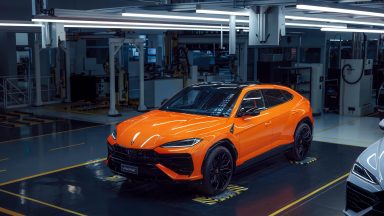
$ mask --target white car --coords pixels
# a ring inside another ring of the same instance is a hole
[[[384,215],[384,181],[383,177],[384,173],[384,137],[370,146],[360,154],[355,163],[347,180],[346,207],[344,213],[349,216],[378,215]],[[382,130],[384,130],[384,120],[381,120],[379,125]]]

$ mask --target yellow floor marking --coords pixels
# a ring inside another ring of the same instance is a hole
[[[86,144],[84,143],[86,142],[82,142],[80,143],[71,145],[60,147],[49,149],[49,151],[54,151],[63,149],[68,148],[74,147],[82,145]]]
[[[276,211],[268,215],[271,216],[275,216],[279,214],[297,204],[320,192],[321,191],[337,183],[342,180],[347,178],[349,174],[350,173],[347,173],[342,176],[330,182],[323,186],[308,194],[283,207]]]
[[[94,128],[98,127],[107,126],[105,125],[95,125],[97,126],[93,126],[76,129],[70,130],[65,131],[57,132],[46,134],[35,136],[28,137],[16,139],[9,140],[5,141],[1,141],[0,144],[10,142],[25,140],[41,137],[43,137],[53,135],[65,133],[69,132],[78,131],[86,129]]]
[[[0,158],[0,162],[9,160],[9,158],[2,158],[1,160]]]
[[[75,165],[62,168],[54,170],[41,173],[25,177],[14,180],[8,181],[9,182],[0,183],[0,186],[8,185],[9,184],[26,180],[46,175],[63,171],[79,167],[104,161],[107,158],[100,158],[102,159],[98,159]]]
[[[48,203],[35,199],[18,194],[14,193],[1,189],[0,188],[0,192],[14,196],[18,197],[22,199],[24,199],[47,206],[53,208],[69,213],[80,216],[84,216],[84,214],[80,213],[67,209],[61,207]]]
[[[210,197],[200,196],[202,197],[197,197],[191,200],[208,205],[213,205],[217,203],[222,202],[229,199],[241,194],[243,192],[249,189],[241,186],[233,185],[228,185],[227,189],[228,190],[224,192],[224,194],[216,196]],[[233,193],[228,193],[228,192],[232,192]]]
[[[17,212],[13,211],[0,207],[0,213],[3,213],[7,215],[14,216],[24,216],[24,215]]]

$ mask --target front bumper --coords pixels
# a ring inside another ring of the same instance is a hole
[[[347,182],[346,204],[346,208],[344,213],[349,216],[366,215],[373,216],[380,215],[384,215],[384,191],[378,192],[371,192],[360,187],[350,182]]]
[[[110,169],[114,172],[127,177],[138,179],[174,180],[180,180],[178,179],[187,180],[194,170],[193,161],[191,155],[186,153],[160,154],[153,150],[124,148],[117,144],[113,145],[108,144],[108,155],[107,162]],[[122,164],[137,168],[137,172],[128,172],[122,169]]]

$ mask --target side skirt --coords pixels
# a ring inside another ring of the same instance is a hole
[[[276,156],[286,152],[292,148],[292,143],[284,145],[283,145],[273,149],[260,155],[246,161],[242,164],[240,166],[236,167],[236,171],[238,171],[246,169],[250,167],[251,166]]]

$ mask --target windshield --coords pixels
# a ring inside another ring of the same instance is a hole
[[[219,116],[228,117],[230,114],[241,90],[235,86],[192,86],[184,89],[169,100],[159,109],[162,110],[187,113],[206,115],[213,116]]]

